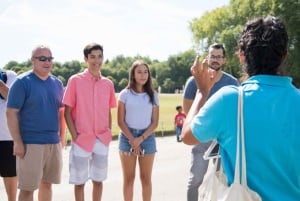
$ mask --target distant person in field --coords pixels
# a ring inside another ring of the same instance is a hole
[[[186,114],[182,111],[182,107],[183,106],[180,105],[176,106],[176,109],[177,113],[175,114],[174,121],[175,126],[176,138],[177,142],[181,142],[181,137],[180,137],[184,121],[186,117]]]

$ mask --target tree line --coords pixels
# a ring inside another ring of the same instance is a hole
[[[154,86],[156,89],[160,88],[162,93],[173,93],[177,90],[182,90],[183,87],[187,78],[191,75],[189,70],[191,65],[193,62],[196,55],[195,51],[189,50],[182,53],[175,55],[169,56],[168,60],[161,62],[157,60],[153,60],[148,57],[143,57],[138,55],[134,57],[126,57],[122,55],[117,56],[111,60],[106,60],[103,64],[101,68],[101,72],[103,76],[107,77],[112,80],[115,86],[116,93],[121,91],[128,83],[128,77],[129,69],[134,61],[138,59],[141,59],[148,63],[153,81]],[[53,66],[52,74],[56,76],[63,82],[64,86],[66,86],[68,80],[72,75],[82,71],[87,68],[86,63],[74,60],[62,63],[54,61]],[[31,69],[31,63],[28,59],[28,61],[20,63],[16,61],[11,61],[7,63],[4,67],[4,69],[9,69],[15,71],[18,75]]]
[[[237,40],[240,33],[246,22],[254,17],[271,15],[282,18],[285,22],[287,27],[289,38],[288,55],[288,59],[285,65],[286,73],[292,77],[295,85],[299,87],[300,85],[300,62],[299,58],[300,54],[300,0],[231,0],[229,5],[218,8],[206,13],[202,16],[198,18],[194,18],[190,23],[190,28],[193,34],[193,38],[194,42],[200,51],[205,50],[212,43],[216,42],[223,43],[227,51],[226,55],[227,61],[227,70],[235,76],[240,77],[242,73],[236,54]]]
[[[190,68],[197,53],[201,54],[202,58],[206,56],[208,46],[215,42],[224,44],[226,51],[226,63],[223,70],[240,79],[243,73],[236,55],[237,39],[246,21],[257,16],[262,16],[271,15],[278,16],[285,20],[288,29],[290,42],[288,59],[285,65],[286,69],[286,73],[292,77],[296,86],[300,86],[300,62],[299,58],[300,54],[300,0],[231,0],[229,5],[215,9],[191,20],[189,27],[193,35],[193,41],[192,48],[188,50],[184,50],[176,55],[170,55],[166,61],[161,61],[138,55],[134,57],[127,57],[121,54],[110,60],[106,60],[103,65],[101,70],[103,75],[111,79],[114,83],[116,92],[118,92],[126,86],[128,82],[128,70],[135,59],[142,59],[149,64],[154,86],[157,90],[159,88],[162,93],[173,93],[178,90],[182,90],[183,86],[190,75]],[[86,67],[85,63],[74,60],[62,63],[58,62],[54,62],[53,74],[63,81],[65,86],[70,76],[76,73],[83,71]],[[24,62],[10,61],[4,67],[4,69],[10,69],[19,74],[30,69],[31,65],[30,60]]]

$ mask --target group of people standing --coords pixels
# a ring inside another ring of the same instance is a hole
[[[111,127],[112,123],[111,109],[117,107],[117,123],[120,128],[119,141],[119,153],[123,174],[123,201],[133,201],[134,184],[137,162],[139,166],[143,201],[151,201],[152,185],[151,178],[154,158],[157,151],[154,130],[158,127],[159,117],[159,102],[158,95],[153,87],[148,64],[140,60],[134,62],[129,71],[128,85],[121,91],[117,101],[112,81],[100,74],[104,59],[102,45],[91,43],[84,47],[83,54],[87,69],[70,77],[66,89],[60,80],[51,74],[53,66],[53,56],[49,47],[40,45],[33,49],[31,56],[32,70],[18,75],[10,71],[6,71],[7,81],[0,81],[1,107],[1,119],[0,142],[0,159],[1,163],[0,174],[3,177],[9,201],[16,201],[17,184],[19,190],[18,201],[33,201],[34,191],[38,189],[38,200],[43,201],[52,201],[52,184],[61,183],[62,157],[59,132],[61,115],[63,115],[72,138],[69,162],[69,183],[74,185],[75,201],[84,201],[84,185],[89,180],[93,180],[92,201],[102,200],[103,181],[107,178],[109,145],[112,139]],[[300,198],[300,161],[296,160],[299,152],[300,128],[298,121],[300,114],[300,107],[293,107],[300,102],[300,92],[292,83],[291,78],[284,76],[282,67],[287,57],[288,38],[286,29],[282,21],[274,16],[265,18],[258,18],[246,24],[238,42],[238,54],[240,61],[249,77],[242,85],[245,98],[245,139],[246,143],[248,182],[249,187],[259,193],[263,201],[289,200],[294,201]],[[188,183],[187,201],[198,201],[197,192],[207,168],[207,161],[203,160],[203,155],[213,138],[218,141],[223,167],[228,179],[228,184],[232,183],[234,170],[236,134],[237,79],[221,70],[226,60],[224,47],[220,44],[214,44],[209,47],[207,57],[200,63],[198,55],[191,69],[193,77],[187,81],[183,101],[183,110],[187,115],[178,141],[182,139],[185,144],[197,145],[192,149],[191,176]],[[64,107],[64,113],[60,112]]]
[[[83,51],[84,59],[88,67],[82,72],[71,76],[65,89],[60,80],[51,74],[53,66],[53,56],[49,47],[41,44],[33,49],[31,57],[32,69],[18,76],[13,71],[5,71],[8,79],[6,83],[0,82],[0,92],[3,97],[1,101],[1,113],[4,124],[1,124],[1,153],[0,159],[5,165],[1,166],[1,176],[3,177],[9,201],[16,201],[17,185],[19,190],[18,201],[32,201],[34,197],[34,191],[38,189],[38,200],[43,201],[52,200],[52,184],[57,184],[61,182],[62,160],[61,145],[59,136],[61,115],[63,115],[72,138],[72,146],[70,150],[69,165],[69,183],[74,185],[75,201],[84,201],[84,184],[91,179],[93,184],[92,197],[94,201],[101,201],[103,182],[107,178],[107,173],[109,145],[112,139],[111,127],[112,123],[111,109],[117,106],[113,82],[101,75],[101,67],[104,60],[102,46],[92,42],[86,46]],[[145,62],[138,60],[133,63],[130,69],[128,86],[121,92],[118,102],[118,124],[121,130],[119,141],[120,156],[124,178],[124,186],[123,190],[124,200],[132,200],[137,159],[140,167],[143,192],[143,200],[151,200],[152,190],[151,176],[156,146],[154,132],[158,124],[159,107],[158,94],[153,90],[149,67]]]

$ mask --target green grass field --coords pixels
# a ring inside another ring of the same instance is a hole
[[[160,107],[159,120],[159,124],[157,130],[156,128],[156,133],[159,134],[163,134],[163,132],[170,132],[174,131],[175,133],[174,122],[174,116],[176,113],[176,109],[175,109],[177,105],[182,105],[182,94],[159,94]],[[117,125],[117,109],[113,109],[112,112],[112,131],[113,135],[118,135],[119,131],[119,129]]]
[[[173,133],[175,133],[174,121],[174,117],[176,113],[176,106],[178,105],[182,105],[182,94],[159,94],[160,107],[159,118],[159,123],[158,127],[155,131],[157,135],[163,135]],[[119,129],[117,123],[117,110],[116,108],[112,110],[112,132],[113,136],[117,136],[119,133]],[[71,140],[69,132],[67,131],[66,141]]]

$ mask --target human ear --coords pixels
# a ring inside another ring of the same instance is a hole
[[[239,58],[240,64],[244,65],[246,63],[245,60],[245,56],[243,51],[239,50],[238,54]]]

